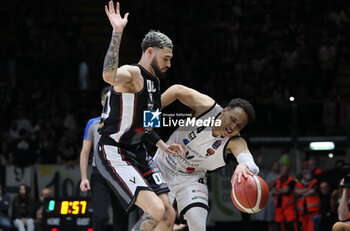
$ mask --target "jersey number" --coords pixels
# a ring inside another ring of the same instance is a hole
[[[162,177],[159,173],[155,172],[157,173],[153,173],[152,176],[154,180],[157,185],[162,185],[160,184],[165,183]]]
[[[206,128],[205,126],[200,126],[202,127],[198,127],[196,130],[196,131],[197,132],[193,131],[188,134],[188,138],[191,140],[195,139],[196,138],[196,134],[198,134]]]

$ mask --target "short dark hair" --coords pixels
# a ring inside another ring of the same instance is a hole
[[[236,99],[232,99],[227,106],[230,109],[237,108],[235,107],[240,107],[244,110],[248,117],[248,123],[253,123],[255,120],[255,111],[252,105],[246,100],[239,98],[234,98]]]
[[[106,87],[101,90],[101,100],[104,100],[105,96],[108,92],[110,88],[109,86]]]
[[[155,47],[163,49],[164,47],[168,47],[172,49],[174,48],[173,44],[170,38],[164,34],[159,31],[151,30],[145,35],[145,36],[143,39],[141,44],[142,52],[146,51],[148,47]]]

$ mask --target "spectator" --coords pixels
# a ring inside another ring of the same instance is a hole
[[[39,200],[36,204],[35,207],[35,211],[37,211],[42,207],[44,202],[46,198],[52,197],[52,192],[50,188],[46,188],[46,187],[42,189],[41,194]]]
[[[42,229],[42,224],[43,208],[43,204],[46,198],[48,198],[52,196],[52,194],[51,189],[47,188],[43,188],[41,192],[41,195],[39,200],[36,204],[35,208],[36,214],[34,223],[35,225],[35,231],[41,231]]]
[[[301,161],[301,167],[300,165],[301,170],[297,176],[298,177],[296,177],[299,182],[302,178],[302,174],[303,170],[307,169],[311,169],[309,167],[309,159],[305,157],[305,159],[304,157]]]
[[[321,212],[320,214],[313,217],[313,219],[314,231],[326,231],[331,230],[332,226],[336,220],[334,210],[331,205],[331,192],[329,183],[325,181],[323,181],[319,184],[320,204],[320,208]]]
[[[310,169],[313,176],[314,178],[317,175],[322,173],[323,172],[322,170],[318,168],[318,161],[314,158],[313,157],[309,159],[308,163],[309,169]]]
[[[11,202],[10,198],[2,189],[2,184],[0,184],[0,228],[2,228],[5,230],[3,231],[7,231],[11,230],[12,227],[8,213],[9,208],[10,206],[10,202]]]
[[[320,198],[317,192],[317,180],[313,178],[312,174],[310,169],[304,169],[302,173],[303,175],[302,179],[296,185],[295,193],[297,197],[297,204],[299,219],[302,224],[303,230],[314,231],[312,220],[314,216],[320,214]]]
[[[294,195],[295,182],[294,178],[289,174],[289,166],[282,164],[280,172],[281,176],[276,179],[275,185],[271,192],[275,195],[275,205],[276,209],[275,214],[275,221],[278,223],[279,229],[284,230],[293,231],[297,231],[297,224],[296,222],[297,218],[296,209],[294,204],[295,194]]]
[[[12,218],[15,228],[16,228],[20,231],[34,231],[34,204],[32,199],[29,195],[29,193],[26,185],[22,184],[19,187],[19,188],[18,192],[13,201],[12,208]]]

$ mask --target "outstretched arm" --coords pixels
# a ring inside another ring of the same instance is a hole
[[[161,95],[162,109],[176,100],[178,100],[182,103],[190,108],[195,112],[194,116],[197,116],[204,112],[214,105],[215,101],[212,98],[193,89],[182,85],[177,84],[170,87]]]
[[[259,170],[258,166],[255,163],[252,155],[249,150],[246,141],[242,138],[238,137],[236,138],[232,138],[229,143],[227,147],[227,148],[231,154],[232,153],[236,158],[239,164],[238,165],[235,170],[231,179],[231,183],[233,187],[236,182],[240,183],[241,181],[242,176],[247,179],[248,175],[258,174]]]
[[[112,26],[113,30],[111,41],[107,52],[104,60],[103,71],[103,77],[104,81],[114,86],[116,84],[125,82],[130,81],[131,77],[130,72],[121,70],[119,74],[118,70],[118,77],[117,74],[119,59],[119,51],[122,34],[128,20],[128,13],[122,18],[120,14],[120,5],[118,1],[115,10],[113,1],[109,1],[109,7],[105,6],[105,11]]]

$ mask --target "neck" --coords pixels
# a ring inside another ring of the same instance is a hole
[[[212,129],[212,134],[215,138],[216,137],[220,135],[220,127],[216,126],[213,126]],[[217,119],[221,119],[221,114],[216,118]]]
[[[148,60],[145,59],[143,55],[138,63],[141,66],[149,72],[152,76],[156,76],[156,75]]]
[[[219,131],[217,127],[213,126],[212,129],[212,136],[215,137],[219,136]]]

